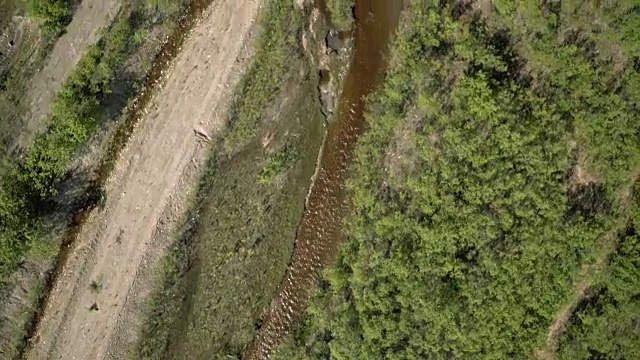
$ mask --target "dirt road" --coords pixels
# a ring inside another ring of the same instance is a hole
[[[102,30],[110,24],[120,8],[121,0],[83,0],[76,11],[71,22],[66,29],[66,33],[59,38],[50,54],[44,67],[32,77],[27,96],[27,102],[29,111],[23,118],[24,123],[19,136],[14,143],[14,147],[28,144],[36,132],[41,130],[44,119],[50,111],[53,99],[88,48],[99,40]]]
[[[229,96],[246,65],[252,42],[252,27],[260,6],[260,1],[218,0],[207,10],[186,41],[181,52],[167,71],[165,84],[150,102],[136,130],[121,155],[106,187],[107,201],[103,210],[96,209],[84,226],[51,295],[28,355],[29,359],[94,359],[117,358],[122,354],[121,334],[126,333],[128,343],[137,332],[140,317],[130,308],[148,294],[148,282],[150,263],[159,258],[169,241],[170,223],[181,215],[181,210],[196,174],[195,167],[204,160],[205,148],[200,137],[195,136],[194,129],[203,130],[211,134],[221,128]]]
[[[12,129],[0,137],[2,141],[8,139],[9,150],[0,145],[0,151],[7,150],[11,152],[17,147],[25,147],[36,132],[43,129],[43,122],[51,107],[56,94],[89,46],[98,41],[102,29],[109,25],[120,8],[121,0],[84,0],[79,6],[64,35],[59,38],[44,63],[43,68],[28,79],[25,87],[29,89],[23,102],[28,111],[24,114],[19,114],[19,111],[0,114],[0,117],[7,116],[12,122],[4,124]],[[22,332],[28,319],[22,312],[32,306],[33,299],[37,297],[36,283],[43,278],[43,274],[50,265],[49,261],[35,261],[26,267],[14,273],[0,296],[2,300],[0,316],[0,358],[12,358],[17,350],[16,345],[16,335]],[[34,42],[29,49],[33,57],[37,51],[36,40],[31,38],[27,41]],[[14,114],[21,123],[14,123]],[[31,23],[31,19],[25,17],[25,21]],[[14,104],[12,100],[6,104]],[[8,41],[3,36],[2,41]]]

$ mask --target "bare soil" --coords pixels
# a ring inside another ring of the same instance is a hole
[[[33,359],[91,359],[122,358],[125,346],[134,342],[140,320],[140,305],[148,295],[153,266],[171,241],[170,233],[193,186],[197,167],[204,161],[205,141],[196,131],[212,136],[222,127],[229,96],[247,62],[252,26],[260,8],[260,0],[247,1],[221,0],[215,2],[204,14],[185,43],[182,51],[168,69],[164,85],[150,102],[127,146],[123,151],[106,186],[106,202],[104,208],[94,210],[85,224],[53,289],[27,357]]]
[[[43,123],[51,109],[52,101],[89,46],[95,44],[101,36],[101,31],[111,23],[121,6],[121,0],[84,0],[77,9],[70,24],[66,27],[66,33],[59,38],[50,54],[46,63],[42,69],[34,75],[30,82],[26,100],[28,111],[22,119],[20,135],[16,138],[12,150],[29,143],[36,132],[42,129]]]
[[[66,30],[65,34],[61,36],[42,63],[36,60],[42,45],[37,21],[29,17],[14,15],[0,37],[0,47],[2,66],[6,67],[16,65],[15,70],[26,93],[11,94],[3,93],[0,106],[2,110],[0,127],[4,133],[4,139],[10,139],[7,143],[8,149],[0,144],[0,151],[14,150],[18,147],[25,147],[36,132],[43,129],[45,119],[59,90],[89,46],[97,42],[103,29],[110,25],[120,7],[120,0],[85,0],[79,6]],[[50,259],[28,259],[10,278],[7,285],[0,290],[0,358],[9,359],[16,356],[18,344],[24,335],[25,325],[30,318],[40,291],[41,283],[45,273],[52,264]],[[17,96],[21,105],[28,111],[22,114],[22,107],[11,110],[12,102],[3,103],[12,96]],[[32,73],[37,64],[42,64],[42,68]],[[2,161],[7,154],[1,154],[0,161]]]

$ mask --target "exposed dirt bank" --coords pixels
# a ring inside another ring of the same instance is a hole
[[[35,133],[41,129],[46,116],[50,111],[53,99],[67,78],[75,68],[78,62],[89,47],[97,42],[101,36],[101,30],[110,24],[120,9],[121,1],[117,0],[84,0],[77,9],[70,24],[66,27],[66,33],[59,38],[50,54],[43,68],[33,76],[29,85],[29,90],[26,97],[26,103],[29,110],[21,119],[23,123],[18,126],[23,130],[14,142],[13,149],[24,146],[29,143]]]
[[[145,285],[151,276],[149,268],[161,254],[171,238],[163,235],[170,231],[172,222],[181,215],[181,209],[196,173],[195,169],[204,157],[201,137],[196,136],[194,131],[212,134],[221,127],[228,97],[245,65],[247,39],[261,2],[225,0],[216,2],[205,13],[167,73],[165,84],[146,108],[145,114],[120,157],[106,188],[106,203],[102,210],[95,209],[81,231],[65,266],[54,287],[27,358],[38,359],[97,359],[122,357],[122,341],[129,342],[137,332],[138,322],[134,306],[147,292]]]

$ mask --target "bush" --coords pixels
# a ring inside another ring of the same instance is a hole
[[[28,7],[32,15],[43,19],[42,26],[46,33],[60,35],[71,20],[71,14],[74,1],[72,0],[29,0]]]
[[[110,90],[110,86],[118,68],[124,61],[131,30],[128,19],[123,18],[112,27],[106,36],[88,50],[55,99],[52,112],[48,119],[48,130],[38,134],[21,161],[11,166],[1,180],[0,191],[0,282],[4,282],[9,274],[17,265],[26,251],[32,246],[34,241],[42,241],[40,217],[57,192],[58,181],[64,176],[77,150],[88,141],[99,123],[101,103]]]

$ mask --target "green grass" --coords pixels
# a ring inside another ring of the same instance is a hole
[[[261,19],[264,27],[251,65],[235,92],[228,115],[228,128],[214,140],[207,169],[200,182],[199,190],[172,252],[163,264],[164,279],[150,306],[148,317],[136,357],[146,359],[170,358],[185,359],[237,357],[257,332],[260,313],[270,301],[290,259],[297,226],[302,215],[306,193],[322,138],[323,122],[317,99],[317,75],[309,69],[298,42],[303,15],[289,1],[269,1]],[[262,135],[274,137],[266,149],[261,146]]]
[[[299,158],[298,151],[295,147],[290,144],[286,144],[284,146],[269,157],[266,163],[260,172],[258,182],[262,184],[268,184],[272,182],[276,176],[280,174],[287,169]]]

